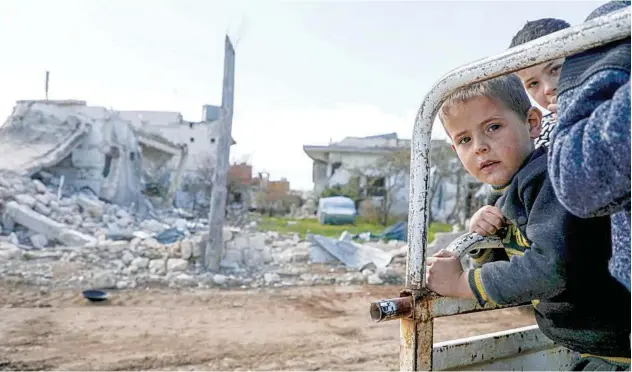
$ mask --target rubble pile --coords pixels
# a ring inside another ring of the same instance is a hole
[[[82,288],[120,289],[153,286],[250,288],[317,285],[384,284],[403,283],[405,261],[400,248],[404,242],[394,242],[378,247],[394,257],[388,266],[350,266],[334,258],[324,261],[317,259],[313,241],[303,239],[297,234],[284,234],[256,231],[256,223],[252,222],[242,227],[224,227],[223,232],[224,252],[219,273],[207,272],[203,267],[203,257],[208,236],[208,222],[203,219],[195,219],[177,210],[153,210],[148,214],[140,215],[132,210],[104,202],[89,192],[78,191],[62,193],[58,189],[59,181],[40,171],[34,179],[3,171],[0,175],[0,279],[42,286]]]
[[[88,192],[78,193],[69,196],[62,196],[39,180],[21,176],[8,172],[1,172],[0,177],[0,208],[2,212],[2,233],[11,235],[10,241],[16,244],[26,245],[38,249],[57,244],[72,245],[80,245],[96,241],[97,237],[107,235],[108,231],[114,228],[121,229],[127,228],[136,223],[133,215],[117,205],[102,202]]]
[[[42,286],[82,288],[120,289],[152,286],[248,288],[294,286],[368,284],[389,284],[402,283],[405,265],[404,258],[396,256],[387,268],[366,267],[361,270],[347,267],[341,263],[313,263],[310,255],[312,243],[301,239],[296,235],[280,235],[275,232],[250,232],[224,228],[225,251],[220,273],[207,272],[202,266],[202,257],[207,233],[195,233],[171,244],[162,244],[152,237],[141,238],[137,237],[129,241],[102,240],[82,246],[69,247],[60,245],[40,250],[26,249],[6,241],[0,243],[0,279]]]

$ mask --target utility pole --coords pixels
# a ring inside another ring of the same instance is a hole
[[[224,249],[222,232],[225,219],[227,192],[227,177],[232,139],[232,130],[234,86],[235,53],[234,48],[227,34],[225,44],[224,75],[222,93],[222,112],[220,116],[219,133],[216,149],[215,166],[211,196],[209,216],[209,239],[206,246],[204,258],[204,265],[206,269],[215,272],[219,271]]]
[[[49,82],[49,78],[50,74],[49,71],[46,71],[45,80],[45,94],[46,100],[48,100]]]

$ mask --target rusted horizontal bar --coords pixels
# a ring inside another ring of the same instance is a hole
[[[370,304],[370,314],[373,321],[379,322],[404,318],[411,318],[413,314],[413,296],[408,296],[406,297],[402,297],[377,301]]]
[[[417,297],[417,305],[429,309],[428,318],[435,318],[504,308],[517,307],[521,306],[496,306],[488,304],[482,307],[474,300],[446,297],[441,296],[433,292],[423,289],[422,295]],[[414,316],[414,303],[413,296],[405,296],[397,298],[375,301],[370,304],[370,315],[373,321],[379,322],[404,318],[418,318]]]
[[[540,331],[537,325],[519,328],[450,341],[435,344],[433,348],[433,370],[456,369],[460,367],[466,367],[481,363],[487,363],[509,357],[513,358],[523,354],[546,350],[545,357],[547,353],[557,353],[566,354],[567,359],[571,359],[570,351],[557,345]],[[545,367],[551,364],[544,364]]]

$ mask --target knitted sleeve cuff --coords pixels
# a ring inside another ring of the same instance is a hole
[[[473,293],[476,299],[481,306],[485,306],[486,303],[495,304],[489,297],[484,288],[482,280],[482,269],[476,269],[468,271],[468,282]]]

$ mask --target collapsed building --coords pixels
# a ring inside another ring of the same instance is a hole
[[[141,205],[143,171],[152,170],[174,157],[185,160],[188,152],[186,144],[176,144],[159,135],[134,127],[131,122],[124,120],[118,112],[101,107],[87,106],[85,101],[68,100],[64,101],[18,101],[12,113],[0,130],[0,169],[25,176],[34,176],[41,172],[59,179],[61,192],[68,193],[89,190],[100,199],[123,206]],[[178,183],[179,170],[172,178],[170,192],[174,193]]]
[[[89,242],[94,231],[88,227],[93,222],[109,222],[104,220],[88,221],[70,212],[84,212],[91,218],[102,217],[90,215],[95,205],[100,205],[104,202],[117,206],[120,211],[114,213],[127,218],[131,214],[137,214],[140,220],[151,214],[154,208],[167,205],[174,197],[188,154],[187,144],[177,144],[154,132],[149,131],[123,118],[120,112],[100,107],[88,106],[85,101],[70,100],[56,101],[23,100],[16,103],[12,113],[0,129],[0,169],[3,181],[2,197],[3,231],[10,232],[16,223],[30,230],[29,237],[35,234],[70,245]],[[180,167],[171,172],[167,196],[163,198],[153,198],[144,194],[145,186],[152,174],[169,162],[175,160]],[[119,223],[120,227],[126,227],[128,223]]]

